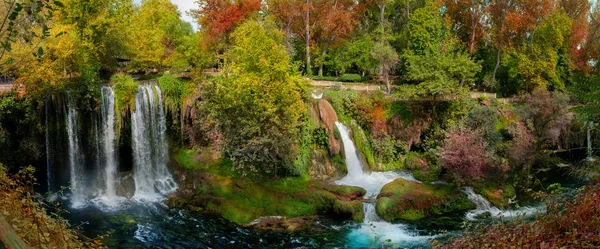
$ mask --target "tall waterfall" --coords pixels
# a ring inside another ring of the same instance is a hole
[[[116,183],[115,176],[117,172],[116,134],[115,129],[115,98],[113,88],[104,85],[101,89],[102,103],[99,112],[100,119],[99,122],[99,131],[96,133],[100,135],[98,140],[99,148],[99,164],[101,169],[103,169],[104,191],[103,196],[108,199],[114,199],[116,196],[116,188],[115,190]]]
[[[375,204],[370,202],[363,202],[364,214],[364,222],[360,228],[353,231],[348,235],[350,247],[371,247],[374,238],[379,238],[382,240],[390,239],[394,244],[400,244],[400,247],[412,247],[416,245],[426,244],[427,239],[432,238],[431,236],[421,236],[415,231],[411,231],[405,224],[391,224],[381,219],[376,213]],[[410,173],[404,172],[365,172],[357,151],[355,146],[351,138],[349,129],[341,123],[336,122],[336,126],[340,132],[345,152],[345,160],[348,171],[347,176],[335,182],[340,185],[360,186],[366,190],[365,199],[374,201],[384,185],[393,181],[398,178],[402,178],[411,181],[418,182]]]
[[[68,141],[68,154],[70,170],[71,205],[74,207],[82,207],[85,203],[85,192],[82,184],[84,180],[84,159],[83,152],[81,149],[79,116],[73,99],[70,93],[67,93],[68,105],[67,103],[66,117]]]
[[[167,168],[168,158],[168,146],[166,138],[166,121],[160,88],[154,85],[140,85],[135,100],[135,110],[132,115],[132,136],[134,168],[134,177],[136,188],[134,199],[153,200],[159,199],[163,196],[176,190],[177,186],[170,173]]]

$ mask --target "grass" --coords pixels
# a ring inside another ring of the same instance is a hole
[[[471,203],[463,192],[457,191],[454,187],[445,185],[438,185],[420,184],[402,179],[398,179],[384,186],[378,199],[376,207],[377,214],[386,220],[391,222],[399,220],[403,220],[414,221],[429,217],[438,217],[447,214],[466,211],[475,208],[475,204]]]
[[[169,206],[217,214],[228,220],[238,224],[246,224],[260,217],[269,216],[281,216],[290,218],[318,214],[332,214],[337,216],[351,218],[357,221],[363,221],[363,210],[361,201],[343,201],[337,196],[345,196],[349,199],[364,195],[365,190],[357,187],[343,186],[328,186],[319,181],[312,180],[306,175],[295,177],[287,177],[276,180],[247,177],[243,178],[232,169],[230,162],[220,159],[203,160],[203,153],[201,149],[192,150],[188,149],[179,149],[173,157],[180,167],[185,169],[182,173],[186,175],[187,181],[180,185],[184,191],[191,190],[192,194],[169,200]]]

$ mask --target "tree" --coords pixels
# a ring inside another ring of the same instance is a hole
[[[503,65],[507,68],[509,81],[518,83],[516,90],[522,92],[529,92],[536,88],[548,88],[552,90],[565,90],[565,81],[568,80],[570,74],[569,40],[571,32],[571,21],[567,15],[556,12],[545,19],[535,30],[529,44],[525,46],[511,49],[507,58],[503,61]]]
[[[390,83],[389,76],[399,62],[399,57],[394,48],[390,46],[387,42],[377,42],[371,51],[371,55],[375,61],[377,61],[379,65],[379,74],[383,79],[386,84],[387,89],[387,93],[390,94],[391,92],[391,87]]]
[[[16,58],[12,56],[4,57],[11,52],[13,44],[17,42],[24,42],[32,46],[27,55],[35,52],[38,57],[43,56],[43,49],[38,46],[42,39],[48,37],[50,28],[48,25],[55,9],[63,6],[62,2],[56,0],[50,1],[15,0],[4,1],[0,8],[0,75],[6,73],[8,67],[3,66],[21,61],[22,58]]]
[[[485,176],[485,170],[490,167],[492,157],[490,153],[485,150],[487,144],[481,133],[465,128],[457,128],[452,130],[447,134],[442,147],[440,155],[440,159],[443,167],[459,182],[466,182],[482,180]]]
[[[419,9],[414,12],[409,21],[409,27],[411,27],[411,50],[405,52],[403,56],[405,64],[405,78],[416,85],[416,89],[404,89],[413,91],[415,96],[431,96],[435,97],[444,95],[455,94],[469,87],[475,80],[475,76],[481,69],[481,65],[472,61],[467,54],[461,51],[460,47],[456,39],[447,33],[447,29],[444,26],[439,9],[434,4],[430,4],[425,7]]]
[[[183,37],[190,36],[192,33],[191,25],[185,22],[180,19],[180,13],[175,5],[168,0],[144,0],[141,5],[134,18],[131,28],[132,37],[130,47],[132,51],[135,51],[132,61],[132,67],[139,69],[145,69],[149,67],[159,68],[165,66],[171,66],[175,57],[176,49],[183,43]]]
[[[282,41],[282,34],[276,30],[263,28],[260,23],[253,21],[246,21],[237,28],[232,35],[233,46],[226,54],[229,61],[224,77],[217,81],[212,97],[215,111],[225,142],[225,153],[233,162],[234,166],[245,173],[249,171],[253,172],[272,173],[277,177],[281,168],[294,173],[290,167],[295,156],[295,146],[301,117],[306,108],[302,100],[302,83],[299,78],[290,74],[290,69],[289,59]]]
[[[489,4],[489,0],[444,0],[447,10],[447,14],[453,22],[453,31],[455,31],[457,36],[464,42],[468,44],[469,53],[473,54],[478,45],[483,40],[488,27],[485,22],[487,16],[486,9]]]
[[[261,4],[260,0],[198,0],[197,2],[200,8],[195,13],[198,18],[198,21],[204,31],[208,33],[210,37],[219,40],[225,37],[236,28],[238,24],[257,12],[260,8]]]
[[[552,92],[548,91],[544,88],[538,88],[533,90],[531,94],[527,96],[527,105],[520,109],[520,113],[521,119],[526,121],[529,125],[530,131],[533,137],[534,148],[538,151],[549,146],[557,145],[561,136],[569,132],[569,128],[573,119],[573,115],[569,110],[569,98],[566,94],[559,92]]]

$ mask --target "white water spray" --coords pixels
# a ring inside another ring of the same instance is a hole
[[[133,148],[134,170],[134,177],[136,188],[134,199],[155,201],[164,198],[165,195],[176,190],[177,186],[170,173],[167,168],[168,158],[168,146],[166,138],[166,121],[160,88],[152,85],[141,85],[135,98],[136,108],[132,115],[132,132]]]
[[[527,206],[522,207],[515,210],[510,210],[504,211],[499,209],[495,207],[487,200],[482,196],[474,192],[473,187],[465,187],[463,191],[467,194],[469,200],[475,204],[476,204],[477,208],[466,213],[466,218],[469,220],[477,220],[481,216],[487,213],[492,217],[504,218],[508,218],[518,216],[528,216],[536,214],[541,212],[545,207],[544,205],[537,206],[533,207]]]
[[[85,205],[85,192],[82,185],[84,178],[84,163],[83,152],[81,151],[80,134],[79,129],[80,129],[78,113],[75,104],[71,95],[67,93],[68,104],[66,113],[67,117],[68,150],[70,171],[71,205],[72,207],[77,208],[81,207]]]
[[[370,247],[373,239],[381,241],[389,239],[394,244],[400,244],[404,247],[409,247],[426,244],[427,239],[434,238],[431,236],[420,236],[417,231],[410,231],[406,225],[402,224],[391,224],[381,219],[376,213],[375,204],[366,202],[364,204],[364,222],[359,229],[352,231],[348,237],[351,241],[350,243],[352,247]],[[365,199],[375,200],[383,186],[399,178],[415,182],[419,182],[409,172],[395,172],[391,171],[385,172],[365,172],[355,146],[350,136],[350,132],[347,127],[336,121],[336,126],[340,132],[345,152],[345,160],[348,171],[347,176],[337,181],[336,184],[362,187],[366,190]]]

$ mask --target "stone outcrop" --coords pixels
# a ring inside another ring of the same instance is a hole
[[[119,175],[119,183],[117,187],[117,195],[123,197],[130,199],[132,198],[135,193],[136,186],[135,185],[135,181],[133,177],[133,173],[131,172],[126,172]]]
[[[321,99],[318,104],[319,114],[322,122],[325,126],[329,137],[329,151],[331,155],[339,155],[342,151],[342,144],[340,140],[335,138],[335,124],[338,120],[338,117],[335,111],[329,102],[325,99]]]

